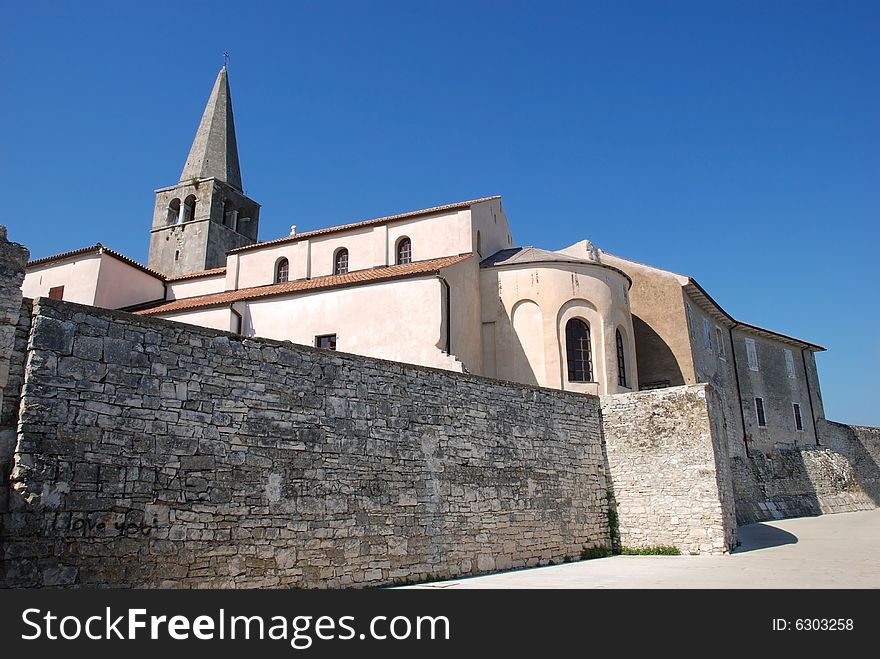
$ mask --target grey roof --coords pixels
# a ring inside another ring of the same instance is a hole
[[[212,177],[225,182],[240,191],[243,190],[239,163],[231,97],[226,66],[219,72],[209,98],[181,176],[181,182],[195,178],[202,179]]]
[[[480,267],[488,267],[504,265],[553,262],[574,263],[584,263],[595,264],[595,262],[529,246],[501,250],[485,259],[480,263]]]

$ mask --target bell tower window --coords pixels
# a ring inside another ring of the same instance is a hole
[[[197,203],[195,195],[190,195],[186,197],[184,203],[184,207],[182,221],[187,222],[191,221],[195,219],[196,205]]]
[[[179,198],[174,198],[169,204],[167,208],[167,224],[178,224],[181,220],[180,214],[181,202]]]

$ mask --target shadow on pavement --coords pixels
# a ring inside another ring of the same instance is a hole
[[[797,536],[789,532],[764,523],[755,523],[739,527],[736,532],[740,545],[731,553],[741,553],[789,544],[796,544],[798,540]]]

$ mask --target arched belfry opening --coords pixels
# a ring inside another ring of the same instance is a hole
[[[168,204],[167,211],[167,215],[166,220],[167,224],[178,224],[181,220],[180,212],[181,206],[181,202],[179,198],[175,198]]]
[[[238,227],[238,211],[232,201],[228,199],[224,199],[222,205],[222,223],[227,227],[235,231]]]
[[[196,212],[197,200],[195,195],[189,194],[184,201],[183,207],[182,222],[188,222],[193,221],[196,217]]]

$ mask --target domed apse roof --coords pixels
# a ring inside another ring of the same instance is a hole
[[[528,246],[501,250],[483,260],[480,265],[484,267],[519,264],[555,262],[570,263],[584,263],[595,264],[595,261],[570,256],[534,247]]]

